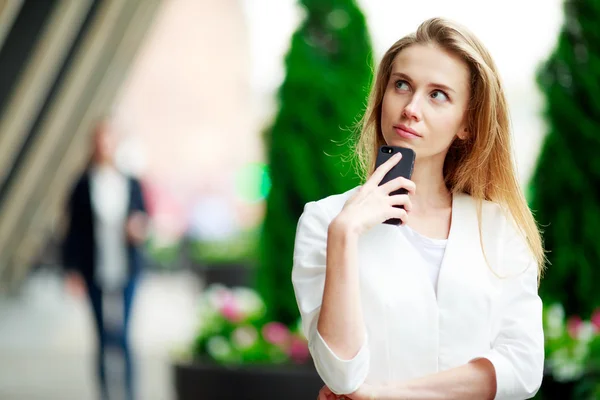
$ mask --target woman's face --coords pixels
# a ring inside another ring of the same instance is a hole
[[[465,129],[465,113],[468,106],[470,94],[470,74],[467,64],[460,59],[432,45],[412,45],[399,52],[392,65],[392,71],[385,92],[382,106],[381,125],[383,137],[388,145],[412,148],[421,159],[439,155],[444,158],[451,143],[457,135],[464,140],[467,136]]]
[[[97,161],[104,161],[112,159],[116,146],[114,135],[108,122],[102,122],[97,125],[96,130],[94,134],[94,149],[95,157]]]

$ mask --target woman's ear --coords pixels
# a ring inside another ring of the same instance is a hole
[[[460,140],[465,140],[468,138],[469,134],[468,128],[464,127],[460,129],[457,135]]]

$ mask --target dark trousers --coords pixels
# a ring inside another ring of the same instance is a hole
[[[108,347],[117,348],[122,354],[125,366],[125,384],[126,398],[129,400],[134,400],[134,386],[133,361],[129,340],[129,327],[130,317],[137,280],[131,277],[128,281],[122,293],[123,305],[123,318],[121,326],[114,330],[110,331],[106,327],[103,309],[103,293],[101,288],[93,281],[87,283],[89,297],[93,313],[98,342],[97,365],[97,370],[100,387],[103,399],[108,398],[108,391],[105,360],[106,351]]]

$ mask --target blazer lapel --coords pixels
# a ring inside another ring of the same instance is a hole
[[[441,367],[446,362],[468,362],[471,356],[476,356],[474,349],[484,351],[489,347],[488,334],[491,311],[491,301],[495,290],[489,278],[490,272],[485,260],[481,246],[479,226],[475,201],[470,196],[463,194],[455,194],[453,198],[452,223],[446,250],[442,263],[438,283],[438,301],[440,332],[440,346],[447,349],[448,359],[440,358]],[[460,354],[461,360],[457,359]]]
[[[443,259],[441,265],[438,279],[437,296],[438,299],[453,295],[445,292],[452,289],[451,285],[447,284],[447,282],[455,272],[456,267],[455,262],[460,262],[461,252],[464,256],[464,247],[462,252],[460,247],[469,241],[467,237],[469,233],[467,228],[470,223],[463,218],[468,217],[468,199],[463,194],[457,193],[452,196],[452,206],[450,230]],[[459,251],[458,255],[455,251]]]

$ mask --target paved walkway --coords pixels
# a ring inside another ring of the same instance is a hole
[[[0,298],[0,399],[7,400],[77,400],[96,399],[94,372],[94,333],[92,329],[92,318],[84,299],[74,297],[64,291],[60,280],[52,273],[39,271],[29,279],[18,296],[11,298]],[[195,277],[183,272],[172,275],[147,274],[139,287],[132,317],[132,344],[136,354],[139,399],[173,400],[169,353],[192,337],[196,322],[195,304],[201,285]],[[113,357],[107,368],[120,369],[121,365],[116,363],[117,359]]]

